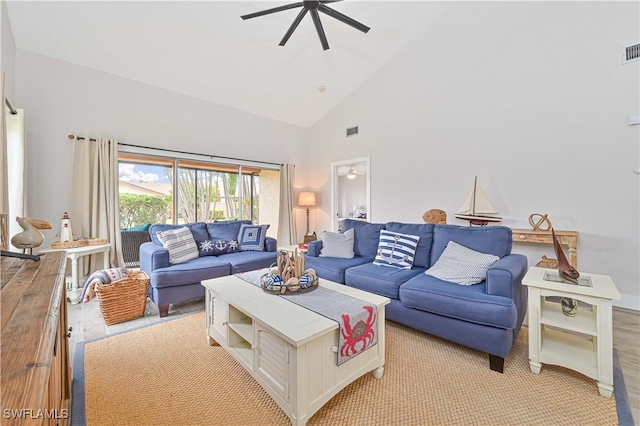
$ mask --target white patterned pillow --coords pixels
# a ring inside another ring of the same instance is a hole
[[[409,270],[412,266],[414,261],[415,253],[419,240],[419,236],[398,233],[385,230],[380,230],[379,243],[377,253],[373,263],[376,265],[392,267]]]
[[[425,272],[426,274],[445,281],[452,282],[463,285],[471,285],[479,283],[486,279],[486,275],[488,270],[493,264],[499,260],[498,256],[483,253],[475,251],[452,241],[449,241],[445,249],[440,257],[432,267]]]
[[[322,238],[322,246],[319,257],[352,258],[354,257],[354,242],[355,236],[354,229],[352,228],[342,233],[324,232]]]
[[[169,251],[169,263],[174,264],[182,263],[197,258],[199,254],[198,248],[191,232],[186,226],[181,228],[168,230],[157,233],[158,240],[162,243],[163,247]]]

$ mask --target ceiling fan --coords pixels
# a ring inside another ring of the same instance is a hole
[[[313,21],[321,43],[324,50],[328,50],[329,46],[318,12],[321,12],[365,33],[369,32],[370,28],[355,20],[325,5],[328,3],[333,3],[342,0],[321,0],[317,1],[303,1],[240,16],[244,20],[296,8],[303,7],[289,28],[278,45],[284,46],[287,42],[305,15],[309,12]]]

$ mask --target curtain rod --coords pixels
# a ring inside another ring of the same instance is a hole
[[[9,109],[9,110],[12,115],[16,115],[17,113],[17,111],[13,108],[11,104],[7,98],[5,98],[5,101],[6,105]]]
[[[192,152],[150,147],[132,144],[118,143],[118,145],[130,147],[154,150],[175,153],[181,154],[194,155],[206,157],[213,159],[217,158],[222,159],[240,161],[246,161],[256,163],[266,164],[270,165],[283,166],[283,164],[256,160],[250,160],[232,157],[220,156],[207,154],[197,153]],[[86,140],[86,137],[76,136],[70,133],[67,137],[71,140],[75,139],[78,140]],[[89,137],[89,141],[95,142],[97,140]]]

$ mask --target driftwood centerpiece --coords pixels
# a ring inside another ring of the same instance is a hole
[[[298,294],[314,290],[318,285],[318,278],[316,272],[311,268],[305,269],[304,253],[296,250],[292,252],[286,251],[279,251],[277,254],[277,261],[270,269],[268,273],[262,276],[261,281],[261,287],[265,292],[282,294],[286,293],[291,294]]]

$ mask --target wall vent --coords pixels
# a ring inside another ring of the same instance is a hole
[[[640,42],[631,45],[623,46],[622,49],[622,64],[625,64],[631,62],[640,60]]]
[[[355,136],[359,134],[359,126],[353,126],[355,127],[350,127],[346,129],[346,137],[348,137]]]

